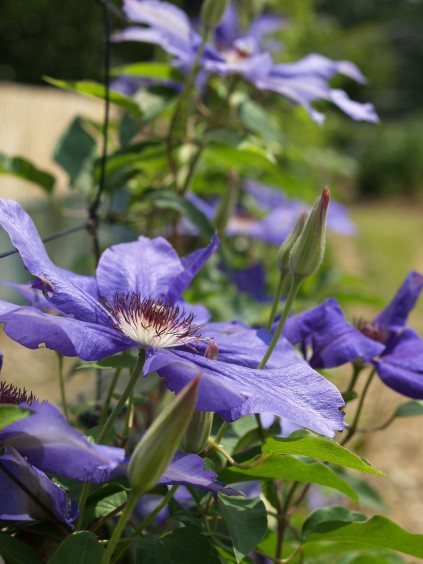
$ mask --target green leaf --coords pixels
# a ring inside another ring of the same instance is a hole
[[[291,454],[311,457],[315,459],[382,476],[386,475],[374,469],[368,462],[337,443],[328,439],[311,436],[291,436],[287,438],[277,438],[271,437],[266,440],[262,450],[264,454]]]
[[[156,207],[164,209],[171,209],[188,218],[198,229],[205,238],[210,239],[214,233],[214,229],[207,217],[202,212],[196,208],[194,204],[173,192],[165,190],[153,190],[145,193],[146,198],[150,200]]]
[[[414,400],[399,405],[396,409],[395,413],[395,417],[403,417],[414,416],[423,414],[423,400]]]
[[[135,357],[129,354],[124,353],[102,359],[98,361],[89,362],[85,362],[80,364],[76,366],[75,370],[88,369],[100,369],[111,368],[116,369],[120,368],[123,369],[128,368],[132,369],[135,365],[137,361]]]
[[[218,499],[218,506],[233,542],[233,547],[237,562],[240,562],[257,544],[263,540],[267,530],[267,512],[264,504],[259,498],[249,499],[242,497],[231,497],[219,494]]]
[[[53,152],[54,159],[65,171],[69,175],[71,186],[79,186],[90,185],[92,182],[92,168],[97,145],[96,141],[85,129],[83,120],[78,116],[70,125],[61,136],[57,142]]]
[[[169,534],[160,538],[157,538],[151,535],[145,535],[137,539],[136,544],[136,564],[222,564],[209,540],[194,529],[188,527],[184,527],[176,530]]]
[[[0,430],[7,426],[28,416],[34,412],[29,409],[22,408],[16,405],[10,404],[0,404]]]
[[[276,479],[288,480],[314,483],[336,489],[357,502],[358,497],[355,491],[343,480],[339,477],[330,469],[319,462],[309,463],[288,455],[282,456],[276,455],[272,455],[258,466],[248,470],[244,470],[234,467],[224,469],[219,475],[219,479],[228,484],[259,479],[259,480]],[[253,460],[242,463],[246,465],[250,464]]]
[[[57,87],[82,94],[91,97],[105,99],[106,91],[104,84],[99,83],[92,81],[67,81],[55,79],[44,75],[44,80],[50,84]],[[109,96],[110,102],[131,114],[137,119],[142,119],[142,112],[138,104],[130,98],[118,92],[109,89]]]
[[[274,116],[272,116],[256,103],[250,100],[249,100],[239,105],[238,111],[238,115],[241,122],[246,128],[262,136],[264,139],[272,141],[272,140],[281,141],[282,135],[280,130],[276,124]]]
[[[398,551],[413,556],[423,558],[423,534],[414,534],[406,531],[387,518],[380,515],[376,515],[369,519],[364,515],[341,506],[331,506],[314,511],[304,523],[301,537],[304,543],[331,541],[337,541],[354,542],[364,547],[388,549]]]
[[[219,170],[236,169],[240,172],[256,171],[258,169],[264,171],[269,169],[272,170],[275,164],[274,159],[271,155],[259,147],[253,145],[247,141],[235,146],[223,144],[214,144],[207,146],[203,154],[203,158],[208,165],[215,167]],[[204,142],[209,141],[205,135]]]
[[[55,182],[55,177],[48,173],[37,168],[29,161],[23,157],[15,156],[13,157],[0,153],[0,173],[8,174],[26,180],[35,184],[44,189],[48,193],[52,192]]]
[[[102,557],[105,553],[104,549],[99,543],[96,536],[92,533],[87,531],[77,531],[65,539],[54,554],[48,561],[48,564],[62,564],[67,563],[90,564],[100,564]]]
[[[44,564],[45,561],[25,543],[12,536],[4,534],[0,534],[0,554],[1,556],[7,564]]]
[[[84,512],[83,527],[87,527],[91,522],[107,515],[127,501],[128,494],[118,483],[110,482],[103,485],[92,495],[90,497],[86,505]]]
[[[184,77],[182,73],[165,63],[148,63],[137,63],[115,67],[111,69],[112,74],[115,76],[123,75],[146,78],[151,78],[161,80],[172,80],[182,82],[184,81]]]

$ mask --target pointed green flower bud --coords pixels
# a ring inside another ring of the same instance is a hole
[[[290,272],[289,267],[289,261],[290,255],[294,245],[301,234],[307,221],[308,213],[306,210],[303,210],[298,218],[296,223],[292,230],[280,247],[277,259],[280,272],[284,276]]]
[[[325,246],[326,224],[327,209],[330,201],[330,193],[326,186],[319,197],[316,201],[311,211],[301,234],[293,246],[289,259],[289,269],[294,279],[299,280],[312,276],[318,269],[323,259]]]
[[[193,413],[197,398],[197,392],[201,377],[195,377],[162,412],[154,421],[135,448],[128,467],[128,478],[133,491],[139,495],[153,487],[159,479],[171,461],[175,452],[179,446]]]
[[[227,4],[227,0],[204,0],[201,9],[201,20],[202,24],[206,30],[210,30],[216,28],[219,24],[222,18],[226,8]]]
[[[206,412],[194,411],[182,441],[182,447],[185,451],[197,454],[202,452],[206,448],[210,434],[213,421],[213,412]],[[206,349],[205,353],[205,357],[214,360],[218,360],[218,347],[215,342],[211,342]]]

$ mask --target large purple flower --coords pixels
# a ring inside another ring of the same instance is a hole
[[[255,85],[258,89],[270,90],[282,95],[296,104],[304,107],[316,122],[321,123],[325,116],[312,107],[311,103],[317,100],[326,100],[332,102],[353,119],[377,122],[378,118],[372,104],[361,104],[349,99],[344,91],[330,88],[327,81],[338,72],[360,82],[365,82],[363,75],[353,63],[346,61],[333,61],[320,55],[312,54],[295,63],[274,64],[270,52],[261,50],[262,39],[264,35],[278,30],[284,25],[283,20],[270,15],[257,17],[244,35],[240,30],[235,9],[229,4],[222,22],[216,31],[213,43],[207,43],[200,61],[200,66],[204,71],[223,75],[238,74]],[[148,25],[149,27],[132,26],[116,34],[113,38],[118,41],[139,41],[157,44],[173,56],[173,65],[186,72],[191,69],[202,41],[183,11],[171,4],[157,0],[124,0],[124,10],[129,19],[135,23]]]
[[[403,395],[418,399],[423,399],[423,341],[413,329],[406,327],[407,319],[423,288],[423,276],[416,272],[411,272],[387,307],[372,322],[358,321],[356,328],[346,320],[339,305],[335,299],[329,299],[319,306],[288,319],[284,331],[285,337],[292,343],[301,345],[304,354],[313,368],[331,368],[359,359],[374,366],[379,376],[385,384]]]
[[[344,427],[343,416],[339,409],[344,403],[337,389],[294,355],[274,354],[266,370],[255,370],[268,345],[253,332],[244,328],[238,339],[258,347],[250,354],[250,363],[245,363],[246,350],[239,357],[242,346],[231,341],[233,362],[229,353],[218,361],[203,357],[196,349],[204,348],[212,335],[201,335],[191,313],[186,313],[187,304],[177,303],[195,275],[217,247],[218,242],[215,237],[207,248],[196,251],[181,260],[169,243],[162,238],[152,239],[141,237],[135,242],[116,245],[105,251],[100,259],[95,278],[80,276],[55,266],[48,257],[41,240],[30,218],[15,201],[0,201],[0,223],[8,232],[26,267],[36,277],[48,300],[63,315],[52,315],[27,306],[23,307],[0,301],[0,321],[6,322],[5,331],[13,339],[30,348],[47,347],[69,356],[78,356],[85,360],[96,360],[131,348],[147,348],[147,359],[144,370],[146,375],[155,370],[159,371],[172,391],[179,392],[195,375],[202,374],[197,409],[216,412],[227,420],[233,420],[245,414],[272,411],[323,434],[330,435]]]

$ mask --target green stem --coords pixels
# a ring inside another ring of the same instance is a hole
[[[101,564],[109,564],[114,551],[121,537],[127,522],[130,518],[140,496],[139,492],[131,491],[128,501],[117,524],[109,541],[106,551],[101,560]]]
[[[214,439],[214,441],[218,444],[219,444],[224,434],[228,428],[229,427],[229,423],[224,421],[218,431]]]
[[[131,378],[116,405],[109,416],[103,428],[97,443],[102,443],[108,435],[115,421],[120,413],[132,391],[142,372],[145,360],[145,349],[140,349],[137,363],[132,373]]]
[[[357,363],[353,363],[353,374],[352,374],[350,382],[347,389],[345,393],[349,393],[353,391],[359,375],[363,368],[363,366],[362,365]]]
[[[368,390],[373,379],[375,374],[375,369],[373,368],[369,375],[360,398],[356,413],[353,421],[349,429],[345,438],[341,443],[341,446],[345,444],[352,438],[356,431],[361,414],[364,403]]]
[[[276,315],[277,309],[279,305],[282,296],[285,290],[286,292],[287,281],[289,280],[289,276],[285,275],[281,273],[279,279],[279,280],[271,310],[266,328],[269,333]]]
[[[160,502],[146,519],[133,531],[132,536],[134,538],[140,534],[154,519],[158,514],[169,502],[173,497],[177,490],[179,486],[178,484],[174,484],[168,492],[163,498],[161,502]],[[129,542],[128,545],[123,547],[122,550],[117,553],[114,559],[114,563],[115,562],[119,561],[122,556],[126,551],[129,547]]]
[[[79,516],[76,525],[76,531],[81,530],[83,521],[83,516],[85,507],[89,494],[92,482],[88,481],[84,483],[81,491],[78,504]]]
[[[286,320],[292,307],[295,298],[301,283],[303,279],[299,278],[293,277],[292,284],[287,296],[287,299],[285,303],[284,309],[277,328],[269,345],[268,349],[258,367],[258,369],[263,369],[266,365],[278,342],[280,337]]]
[[[107,416],[107,412],[109,408],[113,394],[115,389],[122,369],[117,367],[114,374],[108,390],[108,393],[101,414],[99,423],[100,425],[104,424]]]
[[[65,388],[65,383],[63,365],[63,354],[57,353],[59,373],[59,380],[61,400],[63,411],[66,418],[68,421],[69,416],[67,404]]]

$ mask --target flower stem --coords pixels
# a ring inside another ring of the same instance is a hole
[[[281,298],[285,289],[286,291],[287,281],[290,279],[286,275],[284,276],[281,272],[279,279],[278,285],[276,291],[268,321],[266,328],[267,331],[270,332]]]
[[[109,408],[114,391],[120,374],[121,372],[121,368],[117,368],[114,374],[108,390],[108,392],[102,411],[100,418],[100,425],[105,423],[105,422],[107,415],[108,408]]]
[[[341,443],[342,446],[347,443],[353,436],[356,432],[364,403],[368,390],[373,379],[375,374],[375,369],[373,368],[369,375],[360,398],[356,413],[353,421],[349,429],[345,438]]]
[[[101,560],[101,564],[109,564],[114,551],[121,537],[124,530],[125,526],[131,515],[137,503],[140,496],[139,491],[132,490],[126,505],[109,541],[106,551]]]
[[[66,397],[65,384],[63,365],[63,354],[57,353],[58,362],[59,376],[59,380],[61,400],[63,411],[67,421],[69,419],[69,415],[68,410]]]
[[[291,287],[288,293],[283,312],[281,317],[277,328],[266,352],[263,358],[258,367],[258,369],[263,369],[266,365],[279,340],[286,320],[292,307],[295,298],[301,283],[303,279],[294,276],[292,282]]]
[[[145,360],[145,353],[144,349],[140,349],[137,363],[132,373],[130,380],[127,385],[116,405],[109,416],[103,428],[97,443],[102,443],[108,435],[115,421],[120,413],[132,391],[142,372]]]

